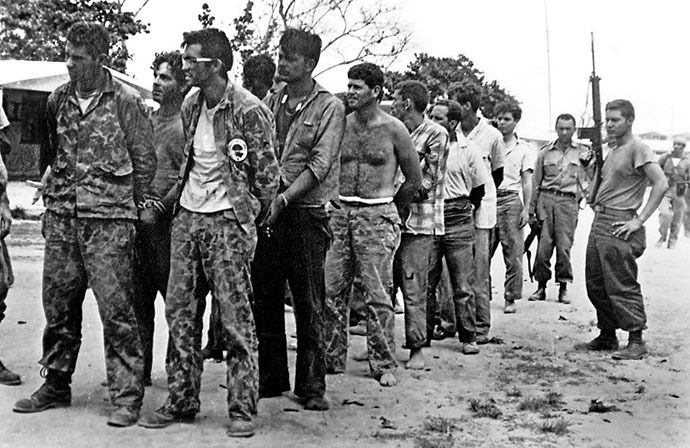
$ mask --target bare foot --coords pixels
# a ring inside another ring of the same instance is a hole
[[[420,348],[412,349],[410,351],[410,357],[406,365],[406,369],[415,370],[421,370],[425,368],[425,362],[421,346]]]
[[[368,354],[367,350],[363,350],[363,351],[353,353],[352,355],[352,359],[356,361],[368,361]]]
[[[397,384],[397,380],[393,373],[384,373],[378,380],[380,385],[386,387],[391,387],[396,385]]]

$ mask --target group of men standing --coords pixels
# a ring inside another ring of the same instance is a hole
[[[47,115],[54,158],[44,178],[44,238],[43,303],[47,322],[43,337],[44,384],[29,397],[15,403],[14,412],[31,413],[71,404],[71,383],[81,342],[81,309],[87,287],[94,292],[103,324],[108,387],[115,409],[107,420],[109,425],[158,428],[193,419],[200,409],[202,317],[208,292],[217,308],[227,365],[228,436],[253,436],[258,401],[290,390],[284,315],[284,294],[286,281],[292,293],[298,340],[294,396],[308,410],[328,410],[325,374],[344,372],[347,355],[347,317],[356,278],[364,291],[368,361],[372,375],[383,387],[397,384],[394,332],[393,285],[401,287],[405,308],[405,346],[410,352],[407,369],[425,368],[423,350],[435,336],[443,304],[434,296],[445,257],[452,287],[452,312],[463,354],[479,353],[478,345],[489,341],[491,288],[490,259],[500,241],[507,268],[504,313],[511,314],[522,295],[522,229],[528,221],[541,221],[537,300],[543,300],[552,249],[557,248],[556,281],[561,284],[560,301],[567,302],[564,285],[572,281],[569,253],[589,157],[572,140],[576,122],[568,115],[557,120],[558,140],[541,150],[535,162],[534,150],[514,133],[522,112],[515,103],[497,106],[498,130],[478,115],[481,95],[474,85],[456,84],[428,115],[429,90],[418,81],[404,81],[393,90],[392,117],[380,108],[385,76],[378,66],[366,62],[349,68],[346,117],[343,103],[311,78],[321,53],[321,38],[309,32],[287,28],[280,40],[275,88],[262,100],[227,79],[234,60],[231,45],[223,32],[210,28],[183,34],[182,53],[162,53],[154,59],[154,98],[162,107],[150,118],[138,95],[114,79],[104,67],[110,40],[102,25],[81,22],[68,29],[65,52],[70,81],[49,95]],[[612,349],[617,327],[631,332],[629,352],[640,355],[644,312],[636,281],[635,258],[642,252],[627,240],[644,233],[641,224],[657,206],[665,186],[649,163],[648,149],[631,140],[631,105],[615,103],[606,117],[618,143],[607,157],[594,202],[597,213],[588,250],[588,292],[597,310],[602,336],[586,345],[589,350]],[[168,398],[155,412],[139,417],[145,385],[150,383],[155,293],[163,294],[169,339],[166,355]],[[607,246],[619,252],[628,270],[611,274]],[[636,215],[646,177],[653,181],[652,196],[640,216]],[[615,242],[610,232],[594,233],[613,224]],[[631,184],[624,192],[617,183]],[[199,89],[187,96],[189,85]]]

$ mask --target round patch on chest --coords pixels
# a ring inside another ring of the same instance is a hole
[[[230,141],[227,145],[228,152],[231,159],[235,162],[240,163],[247,159],[248,154],[248,150],[246,142],[240,138],[235,138]]]

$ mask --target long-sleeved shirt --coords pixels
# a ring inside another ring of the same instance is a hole
[[[402,232],[407,233],[433,235],[444,235],[443,216],[443,199],[444,183],[448,153],[448,143],[449,137],[446,129],[425,117],[422,122],[412,131],[410,135],[419,156],[422,173],[422,188],[428,192],[427,197],[421,201],[410,203],[409,208],[409,214],[403,223]]]
[[[313,90],[297,107],[291,119],[287,133],[279,151],[281,174],[281,183],[284,188],[289,187],[305,169],[309,169],[317,180],[318,185],[294,201],[295,206],[319,206],[338,198],[340,155],[340,145],[345,131],[345,112],[343,103],[319,84],[315,83]],[[264,100],[277,119],[286,105],[287,99],[286,87],[284,86],[269,95]]]
[[[229,82],[213,116],[213,134],[217,157],[232,207],[231,211],[242,226],[252,226],[263,207],[267,207],[277,192],[280,172],[275,153],[274,122],[269,109],[247,90]],[[205,96],[199,91],[186,98],[181,113],[186,141],[180,173],[174,192],[177,205],[194,162],[194,137]],[[165,202],[171,197],[169,193]]]
[[[147,194],[156,169],[156,157],[153,145],[152,126],[142,100],[136,91],[114,79],[110,73],[103,69],[106,80],[103,88],[83,112],[75,92],[75,85],[70,82],[60,86],[48,97],[47,116],[49,136],[55,156],[44,189],[44,200],[47,209],[60,214],[84,218],[137,219],[136,204],[142,201]]]

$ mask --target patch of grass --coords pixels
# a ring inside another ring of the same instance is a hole
[[[455,445],[455,441],[450,434],[445,437],[430,437],[420,436],[415,438],[415,448],[453,448]]]
[[[569,427],[571,423],[567,420],[561,417],[556,418],[548,419],[540,424],[539,428],[542,432],[551,433],[560,436],[565,434],[569,432]]]
[[[498,407],[494,399],[483,400],[475,399],[469,399],[469,409],[474,413],[475,417],[488,417],[493,419],[497,419],[502,415],[502,411]]]
[[[544,397],[526,397],[518,404],[518,410],[523,411],[532,411],[536,412],[543,411],[550,408],[554,408],[559,406],[563,403],[562,394],[555,392],[550,392]]]
[[[446,434],[452,433],[450,432],[457,427],[454,419],[447,418],[439,416],[432,416],[426,418],[423,424],[423,429],[427,431],[436,432]]]
[[[513,386],[513,388],[507,391],[507,396],[515,398],[522,397],[522,392],[520,388],[516,386]]]

